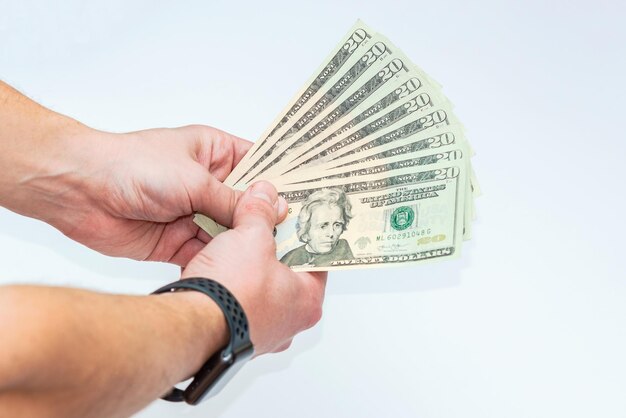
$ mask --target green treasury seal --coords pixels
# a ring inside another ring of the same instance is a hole
[[[394,210],[390,218],[390,223],[393,228],[398,231],[406,229],[411,226],[415,218],[414,210],[410,207],[406,206],[402,206]]]

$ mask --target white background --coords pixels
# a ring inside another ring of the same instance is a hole
[[[473,162],[484,193],[477,201],[478,216],[472,238],[457,261],[408,268],[335,273],[330,276],[323,320],[315,328],[299,336],[289,351],[251,361],[217,399],[194,408],[157,401],[136,416],[143,418],[183,416],[194,417],[461,417],[626,417],[626,270],[624,266],[624,165],[625,37],[623,1],[420,1],[212,2],[85,1],[41,2],[0,0],[0,77],[43,104],[102,130],[121,131],[196,123],[212,125],[250,139],[257,138],[358,17],[387,36],[443,85],[477,153]],[[0,210],[1,283],[28,282],[62,284],[116,292],[144,294],[177,277],[177,267],[103,257],[73,242],[42,223]]]

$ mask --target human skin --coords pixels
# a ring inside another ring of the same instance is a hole
[[[323,273],[294,273],[276,260],[272,229],[286,216],[287,206],[270,183],[260,181],[243,193],[233,191],[221,183],[248,148],[250,143],[212,128],[197,126],[116,134],[97,131],[40,106],[0,82],[0,204],[16,212],[50,223],[68,236],[102,253],[142,260],[168,261],[185,267],[181,277],[209,277],[222,283],[239,301],[247,315],[256,355],[284,350],[297,333],[314,325],[320,318],[326,277]],[[229,334],[223,314],[211,299],[195,291],[146,296],[113,295],[66,288],[0,285],[0,321],[3,325],[0,349],[0,416],[39,417],[114,417],[131,415],[198,370],[207,358],[225,345]],[[200,211],[233,228],[211,241],[191,220],[194,211]]]
[[[309,238],[306,248],[310,253],[324,254],[333,250],[339,238],[343,231],[345,223],[343,217],[342,209],[338,205],[321,204],[313,208],[310,220],[310,227],[308,233]]]
[[[11,167],[0,176],[0,204],[18,213],[45,221],[76,241],[104,254],[142,260],[165,261],[184,266],[210,239],[192,221],[194,211],[201,212],[213,218],[223,225],[230,226],[232,214],[239,193],[221,183],[250,147],[251,143],[213,128],[198,125],[171,129],[155,129],[119,134],[97,131],[63,115],[47,110],[0,81],[0,167]]]

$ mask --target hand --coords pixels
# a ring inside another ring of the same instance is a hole
[[[194,212],[204,213],[225,226],[230,226],[232,213],[239,194],[221,183],[250,147],[251,143],[213,128],[201,126],[189,126],[175,129],[155,129],[125,134],[102,134],[102,144],[98,150],[86,150],[83,164],[76,170],[81,178],[79,199],[66,199],[68,207],[53,224],[69,237],[107,255],[122,256],[142,260],[168,261],[183,266],[211,240],[192,220]]]
[[[287,213],[287,206],[283,198],[278,198],[275,188],[269,183],[261,181],[254,184],[240,197],[234,211],[232,229],[219,235],[194,257],[183,271],[182,278],[205,277],[219,281],[234,294],[242,306],[248,318],[251,338],[254,345],[256,355],[284,350],[289,346],[295,334],[312,326],[320,319],[327,273],[295,273],[276,259],[276,247],[272,232],[277,222],[284,220]]]
[[[97,131],[67,117],[51,111],[30,100],[0,80],[0,167],[6,168],[0,175],[0,205],[21,214],[42,220],[54,226],[70,237],[104,254],[144,260],[169,261],[183,266],[210,240],[191,220],[195,211],[209,215],[223,225],[230,226],[232,213],[238,194],[221,183],[250,148],[251,143],[212,128],[201,126],[190,126],[174,129],[156,129],[124,134],[114,134]]]

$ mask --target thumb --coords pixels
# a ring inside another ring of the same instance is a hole
[[[259,181],[250,186],[239,199],[235,208],[233,215],[233,228],[259,229],[263,231],[272,232],[279,218],[279,214],[281,211],[278,195],[274,186],[270,183],[266,181]]]
[[[200,168],[200,175],[202,180],[196,183],[194,188],[190,190],[190,196],[193,210],[203,214],[213,219],[221,225],[229,227],[232,225],[233,213],[242,192],[231,188],[225,185],[203,168]]]

